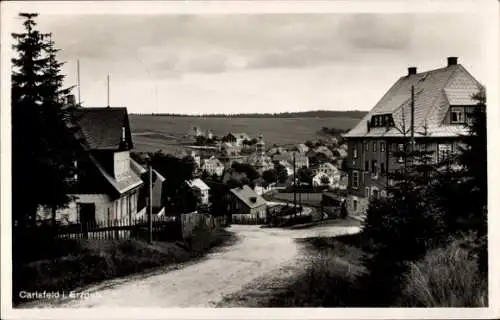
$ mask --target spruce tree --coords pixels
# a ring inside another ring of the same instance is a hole
[[[73,127],[70,110],[64,108],[64,99],[70,89],[62,89],[63,76],[60,69],[62,64],[56,61],[54,46],[48,34],[43,34],[35,29],[37,14],[21,13],[20,17],[25,19],[24,23],[25,31],[21,33],[11,34],[16,42],[13,47],[18,56],[13,58],[12,87],[12,167],[13,220],[21,225],[35,223],[38,206],[48,207],[54,210],[66,206],[70,200],[69,195],[72,184],[71,179],[74,175],[74,162],[79,143],[73,139]]]

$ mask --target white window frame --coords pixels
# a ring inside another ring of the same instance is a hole
[[[353,170],[352,175],[352,188],[354,189],[358,189],[359,187],[359,172],[357,170]]]
[[[441,143],[443,144],[438,144],[438,162],[442,161],[450,156],[451,156],[453,148],[451,143]]]
[[[365,187],[365,197],[368,198],[370,197],[370,187]]]
[[[382,142],[380,144],[380,152],[385,152],[385,144],[386,143]]]
[[[460,124],[465,123],[465,115],[463,111],[462,110],[452,109],[451,111],[450,118],[450,122],[453,124]],[[455,114],[457,119],[458,120],[453,120],[454,116]]]
[[[353,149],[353,158],[356,159],[358,158],[358,154],[357,145],[355,145]]]
[[[398,152],[404,152],[404,144],[398,144]],[[403,156],[399,156],[398,158],[398,162],[401,163],[405,162],[404,161],[404,160]]]

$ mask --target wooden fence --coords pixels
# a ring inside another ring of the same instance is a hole
[[[59,225],[56,230],[57,237],[63,239],[82,239],[105,240],[119,240],[128,239],[149,240],[149,222],[147,216],[143,216],[135,219],[113,220],[106,220],[87,223],[85,224],[79,223],[67,225]],[[225,216],[215,217],[208,214],[196,213],[183,214],[179,220],[176,216],[153,216],[151,221],[152,227],[152,237],[154,241],[172,241],[181,240],[191,235],[194,229],[202,223],[210,229],[223,228],[227,226],[227,220]]]
[[[58,226],[57,231],[58,238],[69,239],[83,239],[106,240],[138,239],[147,240],[149,236],[149,222],[146,216],[134,219],[114,220],[107,220],[85,223],[80,223]],[[160,217],[152,216],[152,232],[153,240],[178,240],[182,237],[181,228],[181,224],[175,217],[167,216]]]
[[[259,225],[268,223],[266,222],[268,221],[264,218],[260,218],[241,216],[237,216],[235,215],[231,217],[231,223],[234,224],[254,225]]]

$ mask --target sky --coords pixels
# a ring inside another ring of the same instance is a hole
[[[107,106],[107,93],[106,78],[110,76],[110,106],[127,106],[129,113],[180,113],[185,114],[290,112],[312,110],[370,110],[398,78],[405,75],[408,67],[415,66],[420,71],[444,67],[448,56],[457,56],[462,64],[481,82],[488,69],[484,62],[483,22],[479,16],[451,13],[384,14],[303,14],[159,15],[40,15],[37,21],[41,32],[52,32],[57,47],[61,50],[58,57],[65,62],[66,85],[76,85],[76,60],[80,61],[81,99],[85,106],[94,107]]]

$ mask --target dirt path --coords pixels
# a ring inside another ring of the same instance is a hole
[[[261,228],[257,226],[249,226],[235,225],[230,228],[240,240],[230,247],[223,247],[220,251],[212,253],[200,262],[188,265],[180,269],[141,278],[135,278],[107,287],[97,286],[86,291],[82,297],[68,301],[61,302],[41,301],[35,307],[214,307],[224,301],[224,297],[238,292],[246,285],[258,279],[273,279],[285,276],[294,270],[291,266],[296,266],[300,255],[300,247],[293,239],[315,236],[329,236],[359,232],[359,227],[333,226],[322,226],[309,229],[290,230]]]

